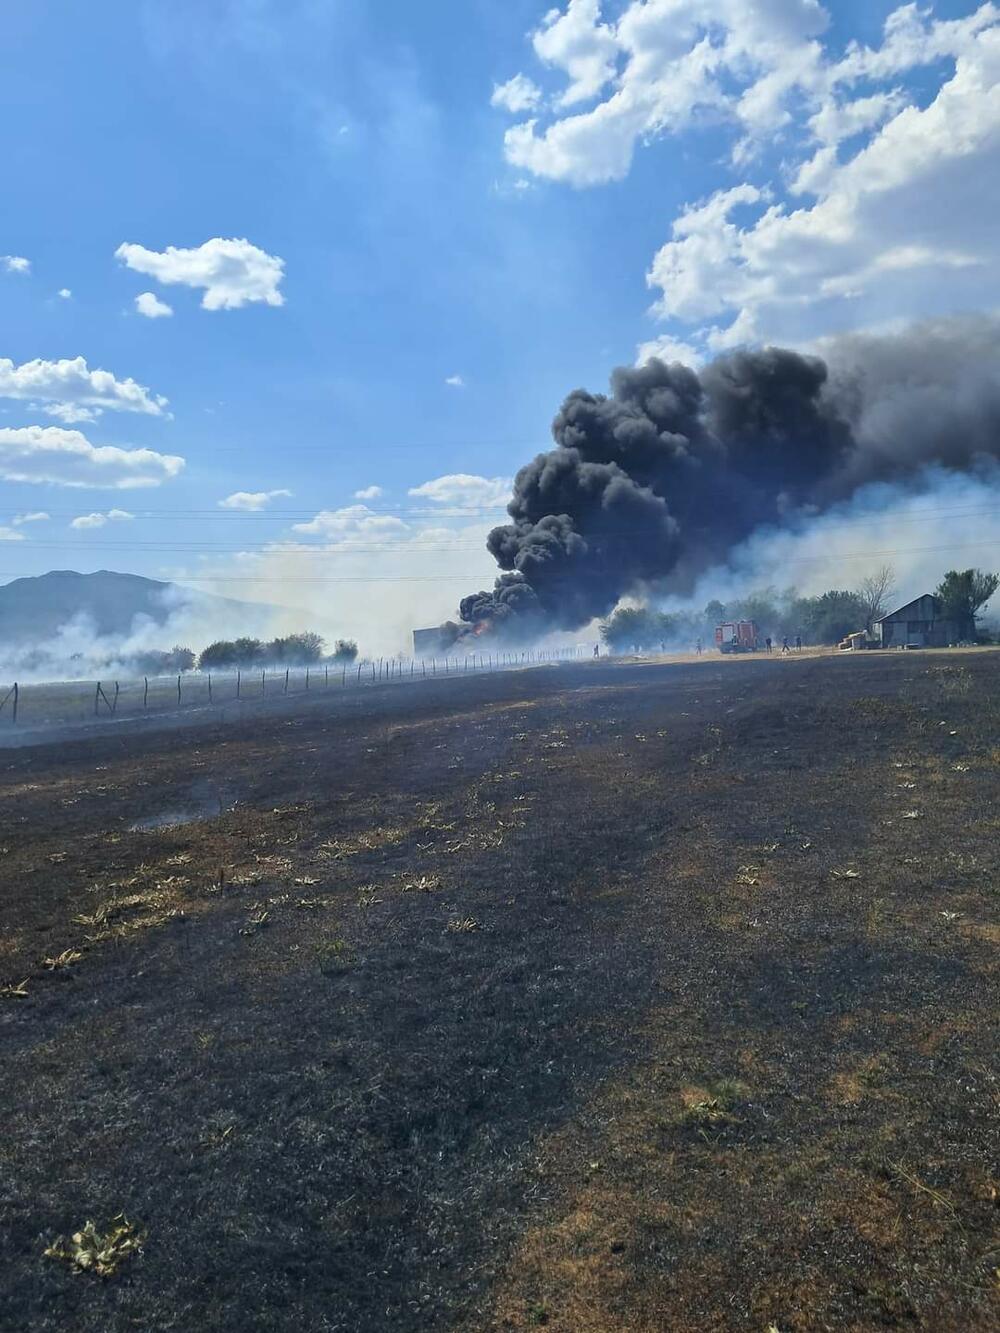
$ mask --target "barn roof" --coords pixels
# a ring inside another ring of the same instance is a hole
[[[935,619],[940,608],[937,599],[933,594],[925,593],[915,598],[893,611],[878,619],[875,623],[880,623],[885,620],[889,620],[900,617],[909,612],[925,599],[930,598],[934,604]]]

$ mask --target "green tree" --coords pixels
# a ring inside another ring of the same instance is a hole
[[[235,646],[231,641],[215,641],[207,646],[201,653],[199,659],[199,666],[201,670],[222,670],[231,668],[237,665],[237,660]]]
[[[233,642],[234,658],[237,665],[242,667],[256,665],[264,661],[264,646],[259,639],[247,637],[240,637]]]
[[[184,673],[193,669],[196,662],[196,655],[190,648],[175,645],[166,655],[168,662],[168,670],[172,673]]]
[[[865,626],[866,608],[858,594],[848,590],[831,590],[817,597],[798,599],[789,610],[787,622],[798,627],[785,632],[800,633],[806,642],[817,644],[836,644],[850,633],[861,630]]]
[[[332,656],[332,660],[340,664],[351,664],[357,659],[359,650],[356,642],[352,640],[339,639],[335,641]]]
[[[647,608],[619,608],[601,624],[601,637],[607,646],[616,651],[623,651],[632,648],[649,648],[659,643],[666,635],[663,617]]]
[[[737,620],[751,620],[757,623],[762,632],[777,628],[781,619],[781,611],[778,605],[779,596],[775,588],[770,587],[753,591],[730,605],[726,619]]]
[[[977,569],[969,569],[964,571],[948,571],[934,594],[940,601],[944,618],[957,621],[970,636],[974,635],[978,612],[984,607],[1000,585],[1000,576]]]
[[[303,632],[274,639],[262,649],[262,655],[268,662],[294,665],[309,665],[319,661],[323,655],[324,642],[321,636],[313,632]]]

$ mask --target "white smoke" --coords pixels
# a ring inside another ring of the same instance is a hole
[[[243,636],[271,637],[284,631],[273,626],[283,618],[280,612],[265,606],[243,608],[205,599],[201,594],[169,584],[162,595],[163,619],[141,614],[134,616],[128,630],[119,634],[100,634],[92,617],[83,611],[69,618],[49,637],[29,643],[7,643],[0,646],[0,681],[17,679],[22,684],[113,676],[130,677],[137,675],[136,660],[141,654],[183,646],[197,653],[215,639]],[[296,629],[310,629],[300,614]]]
[[[975,567],[1000,569],[1000,469],[991,463],[972,476],[935,468],[926,469],[904,484],[875,483],[864,487],[850,499],[817,516],[803,516],[779,528],[762,528],[730,552],[725,561],[703,573],[689,598],[665,598],[663,610],[701,609],[713,598],[725,602],[746,596],[751,590],[769,587],[794,588],[799,595],[814,596],[831,589],[855,590],[864,578],[886,564],[894,568],[897,606],[935,588],[947,569]]]

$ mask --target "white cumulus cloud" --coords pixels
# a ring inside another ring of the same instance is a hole
[[[397,517],[374,513],[364,503],[335,510],[320,511],[311,521],[293,524],[293,530],[299,533],[323,537],[338,547],[348,547],[396,539],[410,531],[408,525]]]
[[[512,488],[512,480],[500,477],[490,478],[469,474],[449,474],[429,481],[408,490],[411,496],[428,499],[435,504],[473,508],[501,508],[510,500]]]
[[[12,527],[0,526],[0,541],[21,541],[25,539],[24,534]]]
[[[705,359],[703,352],[688,342],[665,334],[645,342],[639,346],[637,354],[637,365],[643,365],[651,359],[656,358],[669,364],[677,362],[693,367],[700,366]]]
[[[541,100],[541,91],[534,82],[522,74],[518,74],[505,83],[495,85],[491,99],[491,105],[497,108],[506,110],[514,114],[519,114],[537,107]]]
[[[143,292],[135,297],[135,306],[137,313],[147,318],[154,319],[172,316],[174,312],[172,307],[167,303],[161,300],[153,292]]]
[[[972,36],[955,59],[954,71],[926,107],[904,106],[866,137],[854,154],[841,161],[834,146],[824,145],[804,164],[792,186],[813,200],[797,209],[772,201],[754,186],[744,185],[714,194],[707,202],[685,211],[673,225],[673,238],[654,256],[648,282],[661,293],[655,310],[664,317],[689,322],[721,319],[728,322],[702,331],[712,346],[725,346],[755,337],[795,340],[820,334],[834,320],[855,322],[854,310],[862,311],[868,323],[1000,302],[1000,265],[994,223],[1000,204],[1000,9],[996,26]],[[835,140],[842,128],[834,125],[825,131]]]
[[[621,178],[628,172],[636,145],[679,132],[700,120],[729,122],[740,136],[733,150],[734,161],[745,161],[764,137],[792,129],[803,105],[811,115],[813,136],[829,146],[897,115],[906,100],[898,88],[871,90],[855,101],[843,91],[958,55],[1000,19],[995,3],[982,4],[967,18],[937,22],[915,4],[901,5],[887,20],[884,43],[875,49],[852,44],[842,57],[824,47],[831,9],[816,0],[630,0],[619,10],[598,0],[570,0],[564,10],[550,10],[532,39],[539,60],[565,77],[564,88],[547,102],[554,110],[543,124],[536,117],[508,129],[504,145],[511,164],[540,176],[584,186]],[[541,98],[523,109],[534,113],[544,104]]]
[[[384,494],[383,487],[376,485],[372,485],[359,490],[354,493],[354,498],[363,501],[378,499]]]
[[[67,301],[71,300],[73,295],[71,289],[63,287],[65,288],[60,289],[57,294],[59,298]]]
[[[13,520],[14,526],[22,526],[22,525],[35,522],[48,521],[50,516],[47,512],[41,511],[33,511],[15,516]]]
[[[1000,4],[981,2],[960,18],[937,19],[930,5],[901,4],[890,13],[875,44],[847,43],[830,23],[833,5],[816,0],[565,0],[545,17],[533,37],[534,52],[555,83],[504,136],[507,161],[528,174],[585,187],[623,178],[641,146],[707,124],[730,131],[730,177],[720,190],[681,209],[647,276],[658,297],[653,313],[668,322],[665,349],[683,344],[700,355],[743,342],[765,339],[804,342],[834,328],[1000,305],[1000,259],[994,228],[1000,202]],[[777,147],[780,166],[769,182],[760,167],[763,146]],[[655,338],[639,348],[640,359],[656,352]]]
[[[0,257],[0,265],[6,273],[26,275],[30,273],[31,269],[31,261],[22,256],[4,255]]]
[[[250,303],[261,302],[270,306],[282,306],[285,300],[279,289],[284,273],[284,261],[243,239],[213,238],[194,248],[168,247],[160,253],[133,243],[123,243],[116,251],[116,257],[129,268],[152,277],[164,285],[177,284],[203,290],[202,307],[207,310],[236,309]]]
[[[270,491],[252,492],[243,491],[234,493],[218,502],[219,507],[229,510],[253,512],[260,511],[266,508],[273,499],[292,496],[292,491],[285,489],[275,489]]]
[[[566,107],[591,99],[600,93],[613,76],[621,48],[613,28],[600,21],[601,0],[570,0],[564,14],[557,7],[547,13],[533,38],[534,49],[542,61],[565,72],[570,84],[558,98],[559,105]]]
[[[461,388],[465,386],[464,378],[459,373],[446,378],[445,383],[448,386],[456,388]]]
[[[0,397],[42,403],[46,414],[67,422],[92,420],[103,410],[127,411],[157,416],[165,415],[169,400],[154,393],[130,378],[119,380],[110,372],[100,369],[90,369],[83,357],[53,361],[37,359],[17,365],[10,359],[0,358]]]
[[[81,530],[94,529],[104,527],[108,522],[125,521],[132,520],[135,516],[130,512],[119,509],[111,509],[105,513],[95,512],[73,518],[69,526],[74,529]]]
[[[146,448],[127,448],[94,445],[79,431],[53,426],[36,426],[18,428],[0,428],[0,479],[16,482],[44,483],[73,488],[129,489],[156,486],[180,474],[186,461],[178,456],[161,454]]]

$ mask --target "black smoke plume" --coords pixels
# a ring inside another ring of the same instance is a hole
[[[487,545],[503,572],[492,590],[462,599],[461,620],[510,637],[531,637],[546,629],[574,629],[610,612],[622,596],[656,584],[680,592],[757,528],[822,510],[872,481],[905,481],[932,463],[965,472],[1000,452],[1000,381],[997,376],[998,326],[990,320],[943,321],[893,337],[857,336],[832,344],[827,360],[776,347],[724,355],[699,371],[653,359],[641,368],[614,370],[609,396],[576,389],[566,398],[552,425],[555,446],[517,472],[508,523],[490,532]]]

